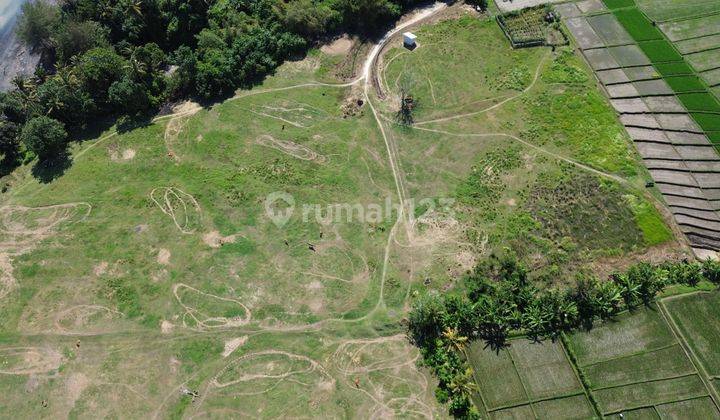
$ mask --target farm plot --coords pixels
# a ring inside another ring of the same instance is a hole
[[[484,343],[476,342],[471,345],[468,351],[468,356],[475,370],[475,378],[478,383],[480,397],[492,418],[511,418],[528,413],[534,413],[541,418],[588,418],[594,415],[592,407],[587,399],[582,386],[560,343],[547,341],[539,343],[524,339],[512,340],[510,347],[497,351],[484,347]]]
[[[720,415],[709,397],[710,393],[701,377],[655,306],[642,308],[632,313],[621,314],[617,319],[597,326],[588,332],[577,332],[568,337],[568,343],[603,415],[626,413],[633,418],[656,417],[662,413],[676,412],[686,406],[698,412],[709,412],[716,416]]]
[[[716,320],[720,319],[720,294],[714,293],[704,293],[688,295],[666,299],[662,303],[677,326],[695,355],[700,361],[710,377],[715,378],[720,377],[720,354],[718,350],[720,346],[720,327]]]
[[[637,0],[638,6],[653,20],[658,22],[673,21],[680,21],[691,18],[720,12],[720,3],[710,0]]]
[[[688,11],[693,12],[690,17],[683,19],[673,19],[659,24],[658,26],[670,40],[674,43],[678,50],[711,88],[720,85],[720,6],[715,1],[713,6],[709,6],[706,2],[694,2],[685,6]],[[645,0],[646,11],[651,17],[653,13],[648,10],[653,6],[663,8],[664,2],[657,0]]]
[[[537,7],[515,12],[511,12],[497,17],[498,22],[510,40],[514,48],[544,45],[556,45],[566,43],[565,36],[556,29],[549,25],[546,19],[548,8],[544,7]]]
[[[718,99],[714,97],[710,88],[718,82],[718,76],[712,72],[719,69],[720,51],[713,42],[714,37],[720,33],[720,15],[714,14],[686,20],[668,22],[658,26],[647,17],[635,4],[633,0],[619,3],[612,0],[605,0],[605,3],[620,23],[628,32],[665,80],[674,93],[678,94],[681,101],[689,109],[698,105],[696,100],[686,103],[683,95],[689,93],[706,94],[703,98],[704,107],[714,108],[720,106]],[[709,111],[711,113],[693,111],[690,115],[711,140],[720,138],[720,113]],[[670,41],[676,42],[692,40],[691,44],[685,46],[687,52],[684,56]]]

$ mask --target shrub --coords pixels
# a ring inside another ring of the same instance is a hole
[[[35,153],[41,161],[46,160],[51,160],[62,155],[65,150],[67,138],[67,133],[62,123],[54,119],[44,116],[31,119],[24,127],[21,134],[21,140],[25,147]]]

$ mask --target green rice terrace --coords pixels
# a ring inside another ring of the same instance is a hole
[[[530,0],[518,0],[529,7],[503,14],[494,2],[437,2],[403,10],[393,2],[394,23],[370,38],[343,33],[319,36],[300,54],[242,71],[268,72],[212,101],[185,95],[135,125],[122,118],[72,134],[61,170],[46,177],[43,155],[30,148],[0,179],[0,418],[413,418],[552,419],[631,418],[720,419],[720,154],[720,2],[681,0],[583,0],[546,4]],[[248,7],[234,36],[241,36],[248,15],[273,12],[297,17],[318,7],[317,25],[331,25],[335,3],[291,0],[262,10]],[[214,78],[197,77],[197,89],[210,89],[227,74],[209,72]],[[34,89],[28,84],[1,98],[8,115],[12,98]],[[225,41],[202,30],[197,49]],[[196,62],[199,73],[223,58],[209,54]],[[218,0],[215,14],[246,6]],[[182,78],[189,52],[173,55]],[[403,33],[412,31],[417,45],[403,45]],[[69,59],[59,74],[74,78]],[[365,14],[363,1],[351,13]]]

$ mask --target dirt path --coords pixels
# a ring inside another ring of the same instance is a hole
[[[184,234],[190,234],[195,233],[197,226],[192,226],[198,223],[201,212],[199,204],[193,196],[178,188],[170,187],[159,187],[152,190],[149,195],[151,199],[160,210],[171,218],[178,229]]]
[[[537,84],[544,64],[546,59],[552,54],[549,50],[540,60],[534,74],[533,79],[530,84],[521,91],[489,107],[476,111],[444,117],[436,119],[417,122],[413,125],[417,126],[454,120],[481,114],[492,110],[498,108],[511,101],[519,98],[528,92]]]

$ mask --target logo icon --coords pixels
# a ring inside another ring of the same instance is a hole
[[[265,212],[269,219],[279,228],[284,227],[293,215],[295,206],[295,201],[292,195],[285,192],[277,191],[279,192],[274,192],[268,195],[265,200]]]

